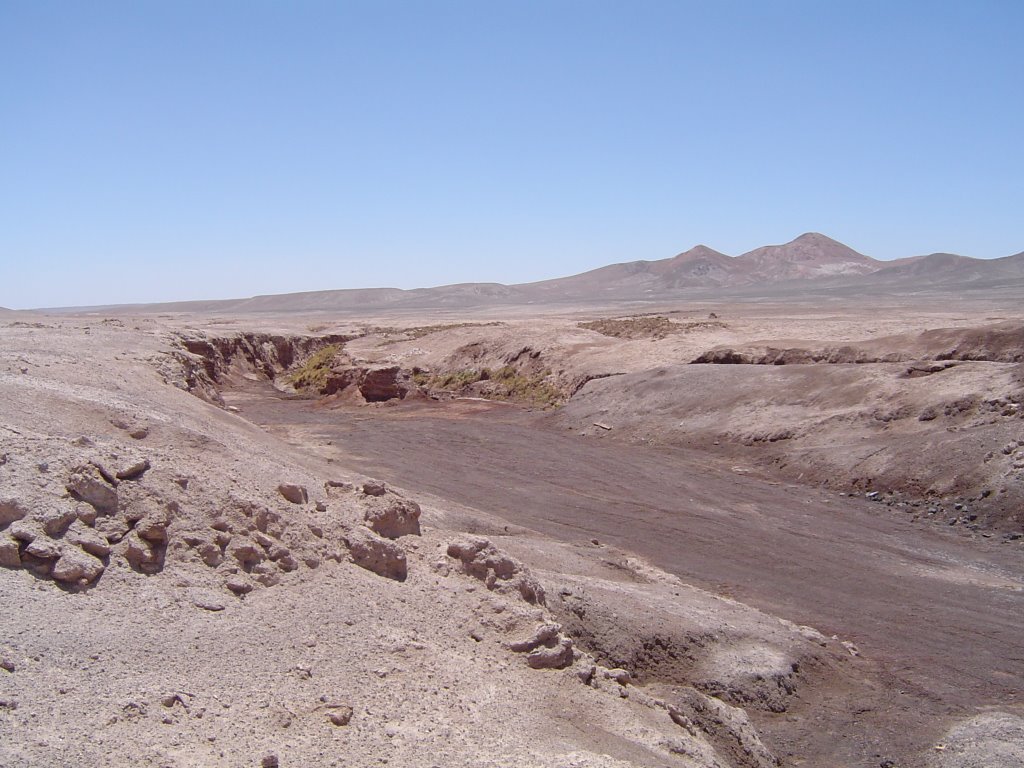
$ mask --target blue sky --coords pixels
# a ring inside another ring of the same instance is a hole
[[[988,259],[1024,250],[1024,2],[900,2],[795,0],[676,2],[465,1],[269,2],[254,0],[147,2],[0,0],[0,305],[15,308],[247,296],[252,294],[386,285],[407,288],[466,281],[521,282],[570,274],[618,261],[665,258],[701,242],[732,255],[820,230],[877,259],[947,250]]]

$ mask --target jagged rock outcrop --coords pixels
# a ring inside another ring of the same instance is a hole
[[[322,395],[332,395],[354,390],[367,402],[382,402],[395,399],[403,399],[416,388],[408,373],[398,366],[370,367],[354,365],[345,367],[336,367],[328,374],[325,385],[318,393]]]
[[[400,545],[363,527],[355,527],[346,532],[344,541],[353,562],[360,567],[387,578],[398,581],[403,581],[407,578],[408,568],[406,554]]]
[[[365,506],[364,519],[365,525],[381,536],[390,539],[396,539],[405,535],[420,535],[420,524],[421,508],[416,502],[401,498],[394,494],[383,496],[371,496],[364,502]]]
[[[528,603],[545,605],[544,589],[523,564],[499,552],[488,539],[478,536],[465,536],[449,543],[447,550],[448,556],[458,560],[464,573],[472,576],[484,582],[488,589],[502,591],[517,591]]]

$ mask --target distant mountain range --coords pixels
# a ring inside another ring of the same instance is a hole
[[[246,299],[123,306],[145,310],[238,312],[317,311],[381,308],[452,308],[509,304],[572,303],[611,301],[669,300],[674,298],[783,297],[824,294],[955,292],[995,289],[1024,290],[1024,252],[990,261],[943,253],[886,261],[876,260],[822,234],[808,232],[785,244],[764,246],[732,258],[702,244],[668,259],[614,264],[572,276],[524,284],[470,283],[406,290],[389,288],[345,289],[258,296]]]

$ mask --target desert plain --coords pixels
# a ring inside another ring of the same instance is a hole
[[[329,297],[0,314],[0,764],[184,766],[668,766],[756,768],[779,765],[957,768],[1024,765],[1024,288],[1005,277],[973,290],[934,280],[918,291],[913,263],[890,281],[801,281],[662,294],[610,293],[592,276],[571,296],[472,285],[405,302],[383,292],[330,306]],[[614,270],[616,284],[647,269]]]

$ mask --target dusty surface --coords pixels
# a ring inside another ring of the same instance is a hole
[[[1024,682],[1024,549],[1019,516],[1021,430],[1017,302],[894,303],[880,302],[588,307],[418,314],[78,317],[5,316],[0,338],[0,592],[7,617],[0,635],[0,764],[417,765],[955,766],[1020,764]],[[332,342],[341,348],[326,370],[336,389],[322,400],[291,395],[290,376]],[[526,402],[551,387],[565,403],[548,411],[458,396],[498,396]],[[898,360],[856,363],[809,359],[846,346]],[[689,364],[712,349],[749,355],[745,365]],[[768,349],[800,350],[801,365],[757,365]],[[887,459],[879,465],[858,459],[861,442]],[[787,430],[785,439],[748,439],[759,430]],[[884,406],[911,414],[882,420],[870,415]]]

